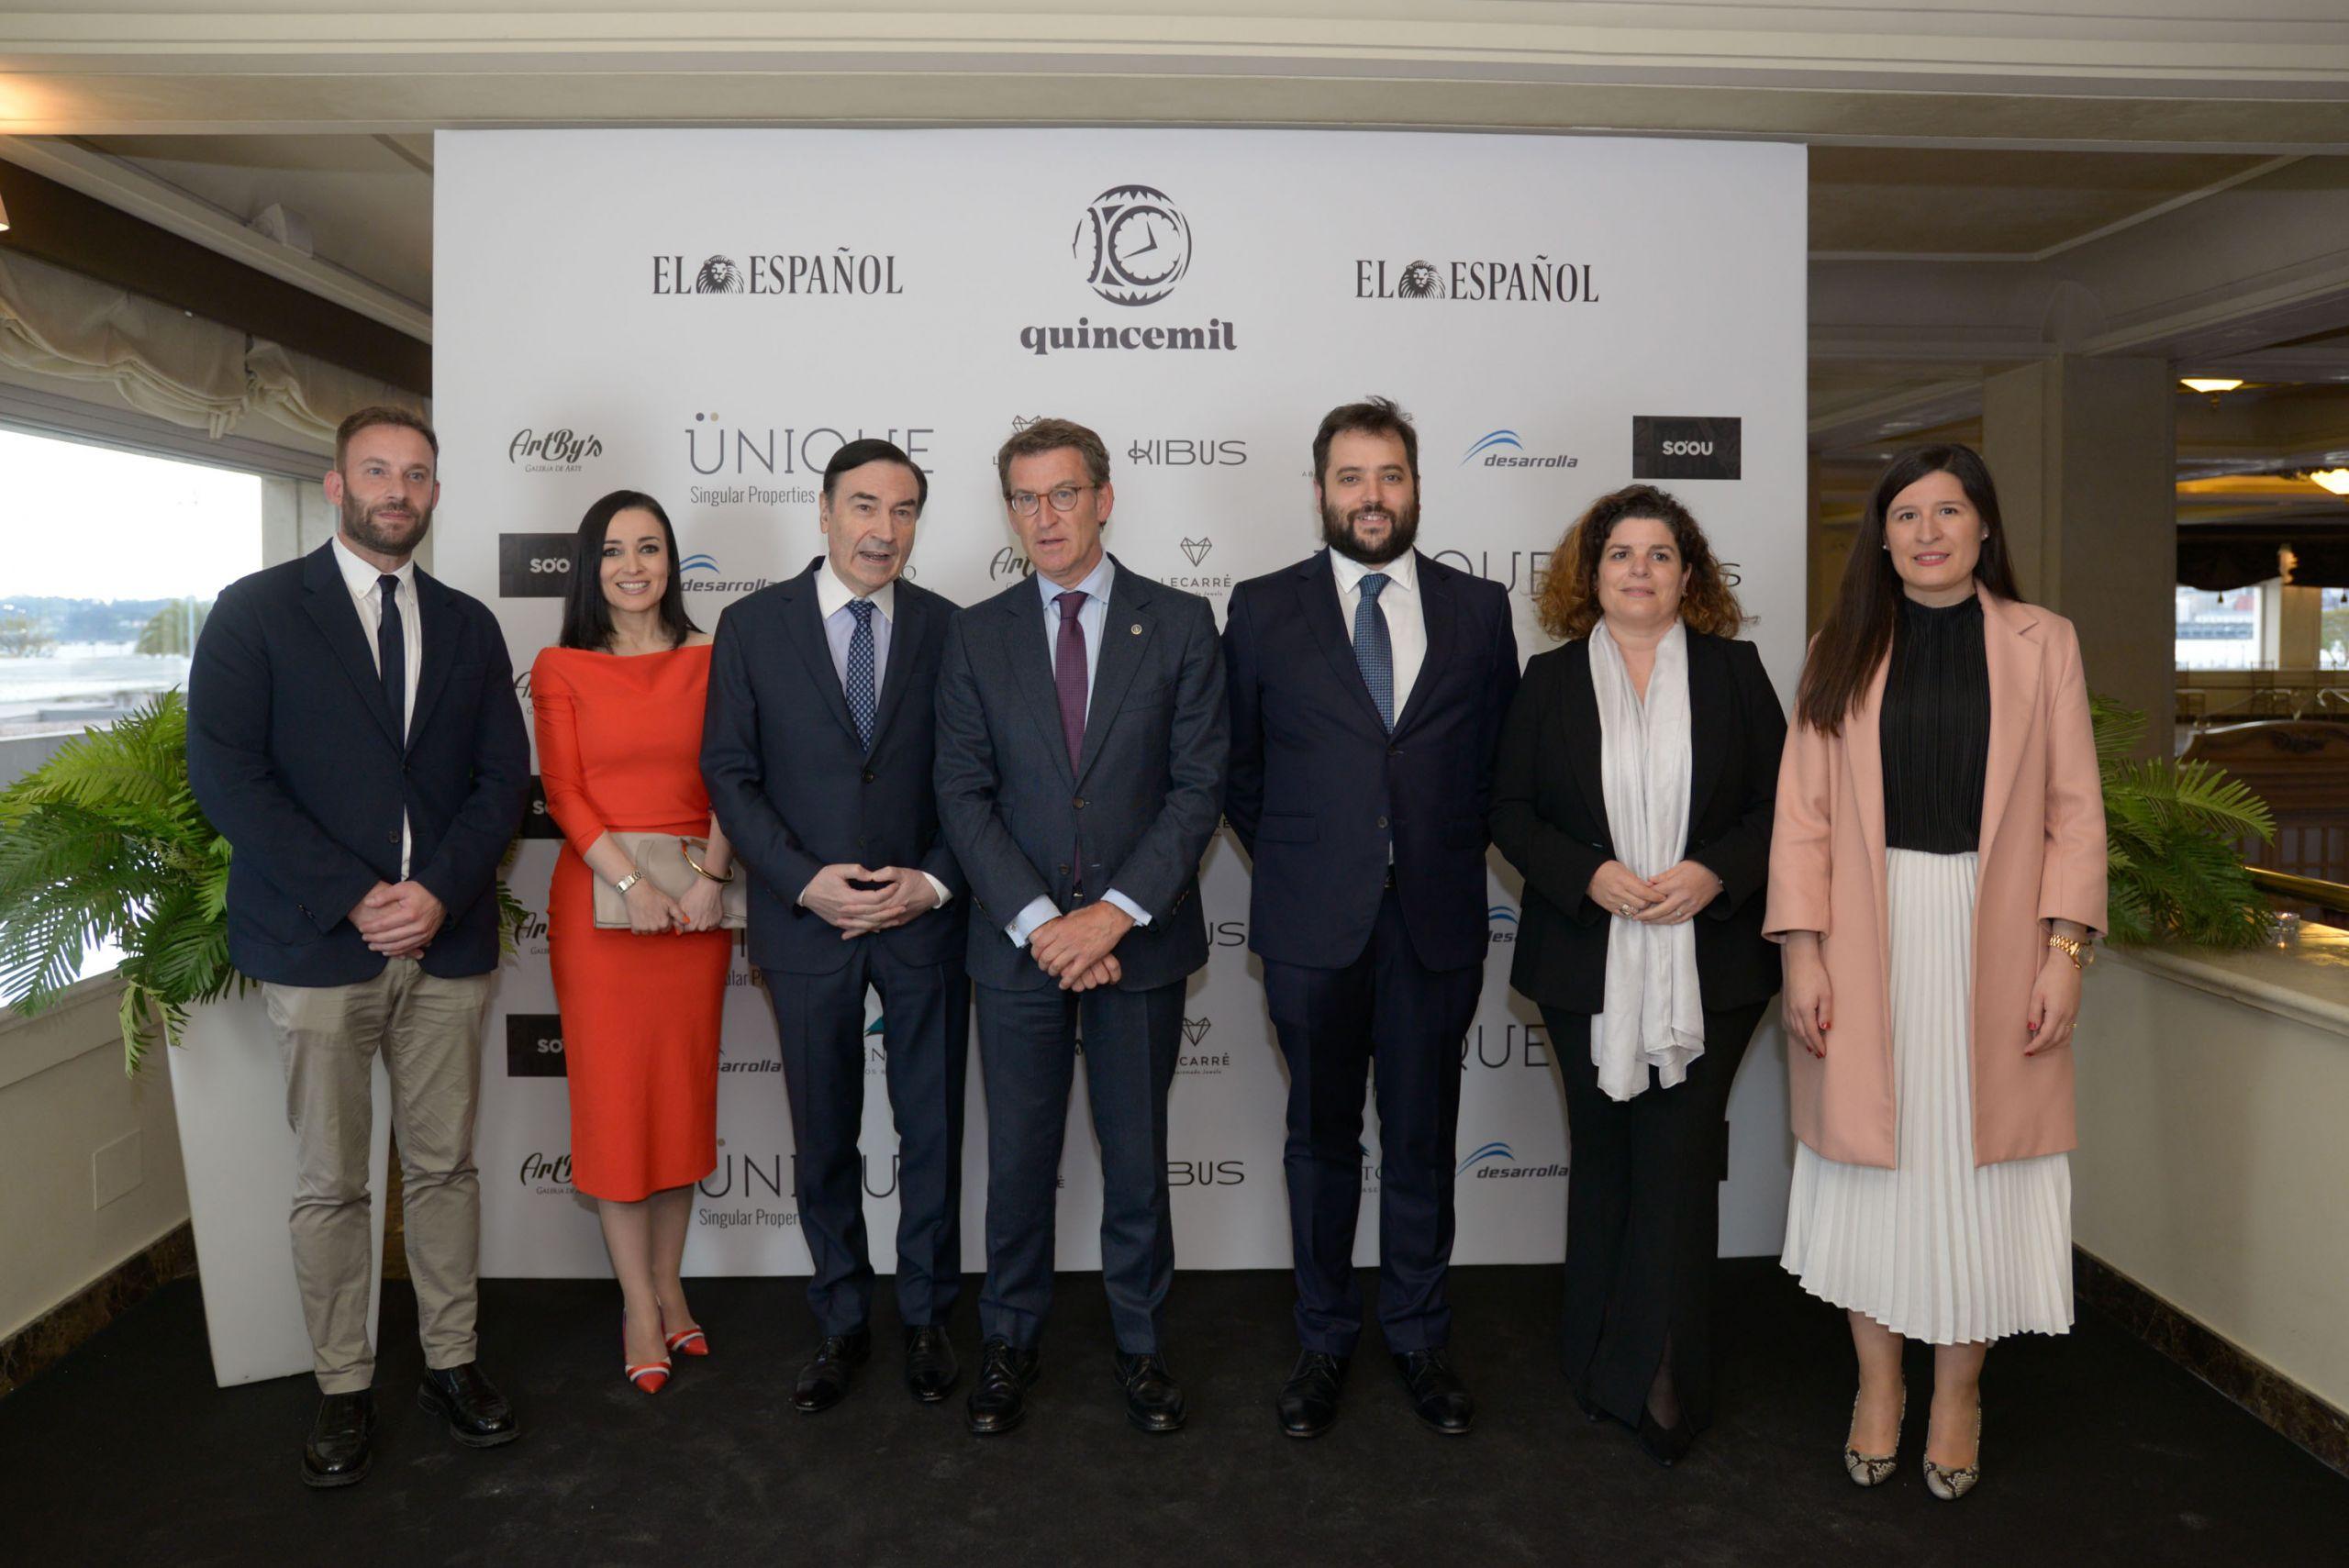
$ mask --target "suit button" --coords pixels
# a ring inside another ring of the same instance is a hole
[[[1085,797],[1080,796],[1073,798],[1073,806],[1076,809],[1084,809],[1087,803]]]
[[[1389,825],[1388,818],[1385,816],[1381,816],[1376,818],[1376,827],[1382,829],[1387,828]]]
[[[1069,874],[1069,867],[1065,864],[1062,864],[1057,867],[1057,873],[1063,876]]]
[[[1401,753],[1401,747],[1390,745],[1387,753],[1390,757],[1399,756]]]
[[[862,776],[864,783],[871,784],[876,781],[876,775],[872,770],[865,770]]]
[[[387,833],[387,842],[397,845],[400,840],[400,833],[396,830],[393,830]]]

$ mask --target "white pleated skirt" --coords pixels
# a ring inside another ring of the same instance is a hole
[[[1887,851],[1891,1013],[1897,1109],[1896,1167],[1888,1169],[1831,1162],[1798,1143],[1782,1262],[1811,1294],[1875,1319],[1902,1336],[1938,1344],[1992,1340],[2019,1332],[2067,1333],[2073,1318],[2069,1156],[2057,1154],[1980,1166],[1974,1162],[1970,1005],[1977,856]]]

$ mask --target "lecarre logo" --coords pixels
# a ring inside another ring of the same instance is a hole
[[[564,836],[548,810],[541,778],[534,773],[530,779],[529,793],[518,837],[526,839],[562,840]]]
[[[566,593],[576,536],[570,532],[534,532],[530,533],[502,533],[499,537],[499,594],[505,597],[561,597]]]
[[[1182,1030],[1187,1042],[1194,1047],[1197,1046],[1212,1028],[1211,1020],[1204,1018],[1193,1018],[1186,1017],[1182,1021]]]
[[[1736,417],[1679,417],[1633,416],[1632,478],[1639,479],[1685,479],[1737,480],[1742,478],[1742,419]]]
[[[561,1015],[512,1013],[507,1016],[507,1073],[508,1077],[565,1077],[566,1072]]]
[[[1180,547],[1194,567],[1197,566],[1213,547],[1211,539],[1185,538],[1179,541]]]
[[[1188,220],[1163,192],[1144,184],[1114,186],[1095,198],[1079,219],[1071,245],[1072,255],[1085,270],[1085,281],[1102,299],[1123,306],[1145,306],[1167,297],[1187,269],[1192,253]]]

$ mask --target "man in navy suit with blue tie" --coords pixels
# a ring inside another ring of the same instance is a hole
[[[941,832],[932,784],[934,691],[952,603],[905,578],[929,479],[906,451],[883,439],[847,442],[826,466],[818,515],[828,551],[800,575],[755,593],[725,612],[715,638],[702,753],[702,769],[720,826],[751,873],[748,942],[775,1013],[794,1131],[796,1203],[814,1267],[807,1293],[822,1338],[794,1386],[794,1407],[811,1415],[837,1406],[869,1351],[874,1274],[867,1249],[862,1153],[866,989],[879,993],[887,1091],[899,1141],[896,1299],[901,1316],[907,1386],[922,1402],[943,1400],[959,1375],[946,1325],[961,1284],[960,1184],[968,1029],[968,981],[963,970],[966,884]]]
[[[1314,438],[1315,493],[1328,548],[1299,564],[1236,586],[1225,627],[1231,751],[1225,814],[1253,862],[1250,933],[1290,1078],[1285,1162],[1297,1280],[1300,1356],[1277,1404],[1285,1432],[1310,1439],[1330,1427],[1364,1311],[1352,1261],[1361,1195],[1361,1128],[1366,1073],[1373,1067],[1381,1142],[1379,1323],[1419,1418],[1436,1431],[1464,1434],[1474,1422],[1474,1401],[1449,1363],[1446,1278],[1454,1229],[1453,1192],[1463,1044],[1478,996],[1486,946],[1486,817],[1498,733],[1520,673],[1506,590],[1415,552],[1419,487],[1414,427],[1391,400],[1377,398],[1331,410]]]

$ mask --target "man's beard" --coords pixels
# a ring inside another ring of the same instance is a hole
[[[1419,514],[1419,503],[1414,498],[1393,511],[1386,538],[1375,546],[1361,541],[1354,533],[1353,519],[1362,513],[1384,508],[1358,506],[1341,515],[1337,509],[1325,504],[1321,509],[1324,540],[1331,549],[1367,567],[1384,566],[1411,550],[1415,544]]]
[[[428,506],[407,521],[413,526],[411,532],[400,533],[401,520],[381,521],[375,514],[393,506],[390,502],[370,508],[346,492],[341,506],[341,530],[357,544],[384,554],[403,557],[412,554],[429,532],[433,510]]]

